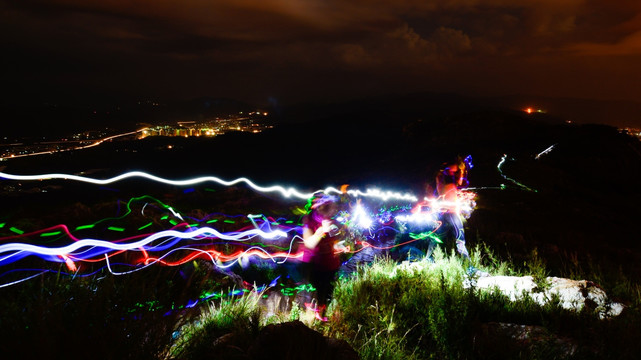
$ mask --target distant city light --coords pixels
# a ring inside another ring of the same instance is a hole
[[[523,111],[527,113],[527,114],[531,114],[536,112],[537,113],[545,113],[545,111],[541,109],[534,109],[533,107],[529,107],[523,110]]]
[[[48,140],[43,137],[42,141],[31,144],[19,142],[3,145],[7,147],[0,149],[0,162],[8,159],[29,156],[35,156],[75,150],[80,150],[100,145],[105,142],[118,138],[124,138],[134,134],[136,139],[143,139],[150,136],[181,137],[197,137],[222,135],[229,131],[238,131],[254,133],[259,133],[274,126],[266,123],[264,119],[256,116],[267,115],[267,112],[257,111],[248,114],[253,116],[240,116],[232,114],[224,118],[212,118],[204,122],[188,121],[180,121],[173,125],[163,125],[149,126],[136,131],[118,134],[113,134],[113,130],[87,131],[76,133],[69,137]],[[161,104],[147,101],[146,104],[157,106]]]

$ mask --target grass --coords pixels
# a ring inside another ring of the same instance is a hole
[[[341,281],[335,289],[329,334],[349,341],[359,352],[363,359],[426,358],[431,356],[442,357],[457,343],[468,337],[461,336],[463,328],[458,325],[468,317],[468,306],[469,294],[460,286],[454,285],[462,282],[465,273],[463,267],[456,257],[443,258],[442,253],[436,253],[436,266],[425,266],[403,269],[396,268],[394,263],[388,260],[379,261],[366,268],[361,269],[352,279]],[[456,346],[459,350],[465,347]]]
[[[124,276],[115,276],[107,272],[94,276],[82,278],[55,274],[47,274],[20,284],[0,289],[0,307],[3,315],[0,319],[0,346],[7,358],[68,358],[69,351],[78,356],[99,356],[106,359],[157,359],[170,341],[177,325],[190,319],[194,310],[186,307],[190,300],[199,298],[202,291],[214,285],[210,276],[204,271],[198,271],[192,265],[179,268],[153,267]]]
[[[332,320],[326,330],[327,334],[346,340],[357,350],[363,359],[461,359],[476,358],[482,350],[478,344],[479,334],[491,323],[534,325],[546,335],[526,347],[516,346],[513,338],[510,342],[494,343],[510,357],[523,358],[635,358],[639,350],[640,331],[638,299],[619,317],[603,321],[588,309],[578,312],[566,310],[553,302],[541,306],[528,297],[513,302],[499,293],[479,292],[464,288],[465,267],[458,257],[437,252],[435,264],[421,263],[414,267],[401,270],[391,261],[380,261],[362,269],[351,279],[344,279],[337,284],[331,308]],[[482,257],[478,247],[472,254],[474,265],[495,275],[524,275],[497,260],[488,251]],[[526,267],[535,277],[547,274],[542,261],[534,261]],[[626,285],[626,291],[632,290],[638,296],[639,286]],[[558,339],[570,339],[565,342]]]
[[[177,331],[176,338],[167,355],[167,359],[203,359],[212,354],[216,354],[222,357],[229,357],[237,354],[244,345],[249,343],[258,336],[259,331],[265,324],[260,306],[258,304],[259,299],[262,294],[258,295],[251,293],[238,299],[227,299],[212,303],[208,307],[195,322],[186,324]],[[225,336],[225,340],[219,341]]]
[[[602,321],[588,307],[578,312],[566,310],[553,302],[541,306],[528,297],[513,302],[498,292],[477,291],[463,286],[469,264],[453,253],[447,254],[437,249],[434,264],[424,260],[400,265],[390,259],[381,259],[360,268],[352,276],[338,280],[328,312],[330,322],[307,321],[308,326],[326,335],[347,341],[364,359],[467,359],[491,357],[488,349],[499,349],[503,357],[536,359],[565,358],[633,359],[641,350],[641,287],[621,272],[607,272],[595,266],[585,268],[571,262],[567,264],[566,276],[609,282],[607,289],[628,306],[622,315]],[[4,312],[0,328],[4,353],[19,357],[32,356],[63,357],[72,342],[74,354],[84,355],[99,354],[102,358],[143,359],[201,359],[214,354],[226,358],[245,356],[244,352],[266,325],[304,319],[304,311],[295,305],[290,312],[267,317],[260,304],[262,293],[250,292],[240,297],[222,297],[190,310],[184,306],[191,299],[197,299],[199,294],[232,289],[231,284],[216,280],[207,267],[194,265],[190,268],[152,268],[125,276],[105,275],[99,278],[73,278],[62,276],[46,276],[17,286],[1,289],[0,304]],[[471,250],[472,266],[495,275],[529,275],[542,279],[550,273],[535,251],[530,254],[531,261],[516,266],[500,259],[482,244]]]

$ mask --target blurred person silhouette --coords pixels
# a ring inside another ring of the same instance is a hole
[[[446,242],[453,238],[458,253],[470,262],[470,257],[466,245],[463,218],[460,212],[458,190],[468,186],[467,175],[468,171],[471,166],[471,156],[464,158],[458,156],[451,161],[443,163],[440,169],[436,174],[435,178],[436,186],[436,194],[438,198],[440,228],[436,232],[437,236]],[[432,254],[437,244],[435,241],[431,241],[428,251],[428,257],[432,258]]]
[[[315,317],[323,322],[327,320],[323,315],[333,290],[333,283],[338,270],[341,265],[340,253],[342,249],[341,241],[344,230],[342,226],[334,220],[340,208],[340,198],[319,192],[310,199],[308,212],[303,218],[303,242],[304,246],[302,262],[303,272],[308,281],[316,290],[316,305],[313,300],[305,304],[306,308],[315,312]]]

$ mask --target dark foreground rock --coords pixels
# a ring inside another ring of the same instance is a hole
[[[254,340],[247,344],[246,340],[232,333],[224,335],[214,340],[211,353],[206,359],[248,359],[255,360],[268,359],[295,360],[299,359],[312,360],[359,360],[357,352],[345,341],[326,337],[316,331],[309,328],[300,321],[293,321],[285,323],[268,325],[262,329]]]
[[[474,345],[475,356],[480,359],[520,359],[543,358],[551,358],[564,359],[571,358],[577,353],[577,345],[570,339],[560,337],[550,332],[545,328],[541,326],[522,325],[516,324],[492,322],[482,324],[478,330],[474,338]]]
[[[294,321],[285,323],[270,325],[263,328],[256,340],[248,350],[248,355],[253,359],[272,359],[276,357],[280,359],[294,360],[295,359],[317,360],[326,359],[343,359],[347,360],[359,358],[357,353],[347,342],[340,340],[327,337],[309,328],[300,321]]]

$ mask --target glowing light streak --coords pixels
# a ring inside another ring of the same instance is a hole
[[[472,212],[475,205],[475,201],[476,193],[466,190],[457,190],[457,201],[455,202],[443,200],[441,197],[437,198],[424,198],[424,201],[418,204],[411,210],[410,214],[402,214],[394,217],[395,220],[407,223],[426,224],[435,224],[438,220],[438,215],[446,211],[453,211],[460,214],[468,213]]]
[[[140,241],[114,246],[106,242],[98,243],[86,242],[93,239],[76,240],[69,232],[64,225],[59,225],[69,236],[76,241],[76,248],[54,248],[48,253],[43,254],[29,253],[33,248],[20,251],[6,247],[0,247],[0,253],[15,251],[0,261],[0,265],[18,260],[12,257],[20,258],[31,255],[37,255],[51,261],[56,261],[49,257],[54,253],[61,253],[57,256],[63,260],[71,270],[69,262],[78,261],[97,262],[106,261],[108,270],[115,275],[122,275],[129,274],[155,264],[160,264],[168,266],[177,266],[198,257],[204,256],[219,268],[228,268],[238,263],[241,258],[256,256],[262,259],[268,259],[280,265],[289,259],[298,259],[302,258],[302,253],[292,253],[294,241],[301,238],[296,234],[291,240],[289,249],[270,244],[246,244],[252,246],[244,251],[238,251],[232,254],[224,254],[215,250],[190,247],[173,248],[182,239],[190,238],[194,240],[199,240],[213,238],[206,234],[204,229],[188,229],[183,236],[176,237],[177,233],[163,232],[155,234]],[[121,264],[125,266],[136,266],[136,268],[128,271],[118,272],[113,269],[113,263],[110,258],[127,251],[140,251],[144,256],[139,265]],[[246,216],[256,229],[269,229],[274,220],[261,215],[250,215]],[[418,240],[414,239],[402,244],[397,244],[387,247],[376,247],[367,242],[361,242],[362,248],[355,251],[346,250],[354,253],[369,247],[384,249],[388,249]],[[226,239],[236,241],[245,241],[250,238],[241,238],[243,233],[247,236],[248,232],[229,233]],[[167,261],[167,257],[179,251],[189,251],[188,255],[179,260]],[[263,248],[273,246],[287,251],[285,252],[271,253]],[[159,257],[151,257],[147,251],[169,251]],[[363,206],[357,209],[357,218],[368,214]],[[263,220],[262,224],[255,222],[259,218]],[[46,229],[29,235],[52,230]],[[287,232],[281,232],[280,237],[286,236]],[[117,240],[119,242],[136,238],[132,238]],[[276,233],[272,231],[264,232],[269,234]],[[155,240],[162,241],[152,245]],[[212,243],[200,245],[212,246]],[[92,258],[96,256],[103,256],[103,258]],[[139,234],[137,238],[144,236]],[[68,262],[63,256],[67,256]],[[369,224],[374,225],[370,220]]]
[[[556,145],[557,144],[553,144],[535,156],[535,158],[537,161],[540,157],[549,153],[553,150]]]
[[[120,217],[104,219],[90,225],[77,226],[75,230],[98,229],[97,224],[110,220],[120,220],[132,212],[132,202],[150,198],[156,201],[156,205],[145,203],[140,213],[145,217],[145,210],[152,206],[166,213],[160,219],[167,220],[174,225],[174,229],[151,234],[143,234],[112,241],[89,238],[79,239],[73,236],[64,225],[56,226],[56,231],[50,228],[19,236],[0,238],[0,241],[15,238],[24,238],[38,235],[42,237],[66,234],[74,243],[68,246],[54,247],[46,247],[20,243],[0,245],[0,266],[14,262],[28,256],[38,256],[47,261],[64,262],[71,271],[78,272],[82,262],[97,263],[105,261],[105,268],[115,275],[129,274],[155,264],[170,266],[178,266],[199,257],[208,258],[217,268],[228,268],[237,264],[242,259],[254,257],[264,260],[270,259],[274,263],[281,264],[290,259],[302,259],[302,253],[293,251],[294,241],[303,241],[298,235],[290,236],[290,232],[301,232],[300,226],[290,226],[297,221],[285,218],[272,219],[262,215],[247,215],[245,220],[230,220],[228,215],[221,214],[224,218],[210,219],[215,214],[210,214],[202,219],[196,219],[186,216],[191,225],[185,221],[179,212],[157,200],[147,196],[131,199],[127,204],[127,212]],[[359,199],[351,215],[347,213],[346,222],[355,229],[349,230],[347,236],[360,239],[376,239],[384,229],[399,230],[388,226],[403,217],[394,218],[389,210],[379,211],[375,222]],[[237,231],[223,234],[211,228],[197,228],[198,224],[222,222],[227,224],[252,223]],[[354,197],[365,196],[375,196],[384,200],[393,198],[392,193],[375,190],[364,193],[343,188],[339,191],[328,187],[327,192],[351,193]],[[354,253],[370,247],[378,249],[388,249],[426,238],[414,236],[409,242],[383,247],[377,247],[366,241],[354,241],[362,246],[353,251],[348,247],[339,251]],[[290,238],[289,248],[266,242],[247,243],[256,236],[266,240]],[[214,249],[217,245],[250,247],[245,250],[238,250],[230,254],[226,254]],[[106,226],[102,229],[124,232],[126,227]],[[134,267],[128,271],[114,271],[114,265]],[[406,204],[404,207],[393,207],[394,211],[406,212],[413,207]],[[126,264],[118,264],[113,261],[119,254],[123,254]],[[141,231],[153,225],[153,221],[137,228]],[[192,241],[188,246],[179,246],[181,241],[186,239]],[[441,226],[440,222],[432,221],[429,225],[433,228]],[[97,267],[92,265],[82,269],[84,273]],[[430,203],[432,209],[437,209],[438,200]],[[370,230],[367,236],[355,228]],[[231,243],[222,242],[212,243],[211,239],[220,239]],[[415,200],[415,198],[399,196],[398,199]],[[188,252],[181,258],[175,258],[180,252]],[[279,226],[281,230],[272,231],[270,226]],[[184,222],[176,222],[167,212]],[[267,248],[276,248],[280,252],[269,252]],[[140,253],[132,257],[126,252]],[[0,177],[6,178],[5,173],[0,173]],[[183,231],[175,230],[182,227]]]
[[[304,253],[300,252],[292,254],[291,251],[294,240],[293,238],[290,244],[289,251],[272,254],[261,248],[257,247],[252,247],[244,251],[239,251],[230,255],[225,255],[221,252],[210,250],[206,250],[188,247],[184,247],[173,249],[158,258],[146,258],[144,262],[144,266],[125,272],[117,272],[113,270],[107,254],[104,255],[108,271],[115,275],[124,275],[132,273],[158,263],[168,266],[177,266],[191,261],[203,255],[207,257],[214,264],[219,268],[228,268],[236,264],[242,256],[257,256],[264,259],[269,259],[278,264],[283,264],[288,258],[301,259]],[[180,260],[171,262],[162,260],[177,251],[191,251],[189,255]],[[280,261],[277,261],[276,258],[284,258]],[[222,263],[227,261],[227,265]]]
[[[257,256],[263,259],[269,259],[277,264],[282,264],[289,259],[301,259],[303,256],[303,252],[291,253],[293,244],[296,239],[301,237],[296,236],[291,240],[288,252],[279,252],[272,254],[259,247],[252,247],[244,251],[238,251],[230,255],[226,255],[219,251],[213,250],[206,250],[188,247],[184,247],[173,249],[159,258],[146,258],[144,262],[146,267],[156,263],[159,263],[168,266],[177,266],[193,260],[198,257],[204,255],[210,259],[218,268],[228,268],[236,264],[241,258],[246,257]],[[182,250],[191,251],[191,254],[178,261],[169,262],[162,260],[171,253]],[[109,270],[116,275],[122,275],[114,273],[108,264]],[[142,270],[139,268],[126,273]],[[276,258],[282,258],[283,260],[277,262]],[[109,257],[105,255],[108,262]]]
[[[530,188],[525,185],[520,183],[504,174],[502,168],[505,163],[507,159],[507,155],[505,153],[497,166],[497,167],[501,176],[505,179],[511,182],[516,185],[520,188],[528,191],[537,192],[537,190],[533,189]]]
[[[144,216],[145,216],[144,211],[148,204],[149,203],[144,203],[146,204],[142,207],[141,211],[141,215]]]
[[[8,287],[14,285],[24,282],[37,277],[48,272],[48,270],[43,270],[45,271],[38,270],[41,271],[41,272],[28,277],[17,280],[9,283],[1,284],[0,283],[0,288]]]
[[[0,259],[0,264],[7,261],[15,255],[23,253],[46,256],[55,256],[71,254],[87,248],[91,249],[95,248],[113,250],[133,250],[147,245],[159,239],[168,237],[182,239],[193,239],[201,236],[209,238],[214,237],[226,240],[233,240],[238,241],[245,237],[250,237],[259,236],[266,239],[273,239],[288,236],[285,232],[278,230],[268,233],[257,229],[251,230],[235,235],[231,235],[223,233],[211,228],[206,228],[197,229],[186,233],[173,230],[162,231],[135,242],[123,244],[101,240],[91,239],[83,239],[66,246],[54,248],[43,247],[29,244],[17,243],[12,243],[0,245],[0,254],[10,254]]]
[[[15,233],[20,235],[24,234],[24,231],[21,230],[14,227],[10,227],[10,229],[9,230]]]
[[[139,171],[133,171],[110,178],[101,180],[92,178],[75,175],[55,173],[38,175],[17,175],[0,172],[0,178],[11,180],[28,181],[40,180],[61,179],[83,182],[99,185],[105,185],[130,178],[134,178],[138,177],[165,184],[177,186],[188,186],[206,182],[214,182],[224,186],[232,186],[238,184],[243,183],[260,192],[280,192],[285,198],[294,197],[302,199],[307,199],[313,196],[317,192],[307,193],[303,193],[291,187],[287,188],[277,185],[266,187],[260,186],[254,183],[250,180],[244,177],[229,181],[213,176],[207,176],[181,180],[170,180],[147,173]],[[401,194],[397,192],[388,191],[384,191],[377,189],[369,189],[365,192],[358,190],[347,190],[347,194],[356,197],[372,197],[379,198],[385,201],[392,199],[399,200],[417,201],[416,196],[409,194]],[[329,193],[344,194],[340,190],[333,187],[329,187],[321,192]]]
[[[358,190],[347,190],[347,194],[351,196],[358,197],[370,197],[379,198],[385,201],[392,199],[397,200],[413,201],[417,201],[419,199],[413,195],[409,194],[402,194],[398,192],[387,191],[383,191],[378,189],[369,189],[365,192]],[[333,192],[338,194],[342,194],[342,191],[332,187],[328,187],[324,192],[328,193]]]
[[[312,292],[316,291],[312,284],[302,284],[293,288],[289,288],[285,287],[280,290],[283,295],[287,296],[291,296],[297,293],[303,292],[304,291],[308,292]],[[283,284],[280,285],[284,286]]]
[[[399,215],[395,217],[396,220],[402,222],[407,223],[424,224],[428,224],[435,223],[436,219],[434,213],[430,212],[419,212],[406,215]]]
[[[420,236],[414,236],[410,235],[411,240],[405,241],[405,242],[382,247],[372,245],[371,243],[364,241],[361,244],[362,247],[360,249],[353,251],[349,250],[344,252],[352,253],[356,253],[361,251],[369,247],[380,250],[389,250],[394,248],[403,246],[429,237],[433,239],[439,243],[443,243],[434,233],[439,229],[442,224],[441,222],[437,222],[437,226],[430,232],[424,233]]]
[[[259,247],[252,247],[244,251],[240,251],[227,255],[219,251],[213,250],[206,250],[189,247],[183,247],[172,250],[158,259],[152,257],[145,259],[145,267],[157,263],[168,266],[178,266],[191,261],[203,255],[207,257],[219,268],[228,268],[236,264],[241,258],[246,257],[256,256],[262,259],[268,259],[277,264],[282,264],[289,259],[301,259],[304,252],[291,253],[291,245],[288,252],[282,252],[270,253]],[[168,261],[162,260],[170,254],[178,251],[189,251],[190,254],[177,261]],[[282,260],[275,260],[282,257]],[[130,272],[141,270],[136,269]]]
[[[34,235],[43,234],[49,232],[53,232],[52,230],[62,229],[61,231],[73,238],[73,237],[66,226],[64,225],[57,225],[52,227],[51,227],[37,231],[23,234],[23,237],[29,237]],[[0,237],[0,241],[15,239],[21,236],[9,236],[7,237]],[[75,237],[74,240],[76,240]]]
[[[139,229],[138,227],[138,231],[140,231],[144,229],[153,225],[153,222],[149,222],[149,223],[145,225],[140,227]]]
[[[410,238],[411,238],[415,240],[422,240],[428,238],[429,238],[442,245],[443,241],[439,238],[432,232],[424,232],[422,233],[417,234],[411,233],[409,234]]]
[[[259,228],[259,227],[254,219],[264,217],[263,215],[258,215],[248,214],[247,217],[252,223],[255,226],[253,227]]]
[[[167,207],[169,211],[171,211],[173,215],[183,221],[184,221],[184,220],[180,214],[175,211],[172,207]]]
[[[59,235],[63,232],[60,231],[55,231],[57,232],[43,233],[39,235],[42,237],[47,237]]]
[[[60,257],[64,260],[66,265],[70,271],[75,272],[79,271],[75,264],[68,256],[64,255],[60,255]]]

